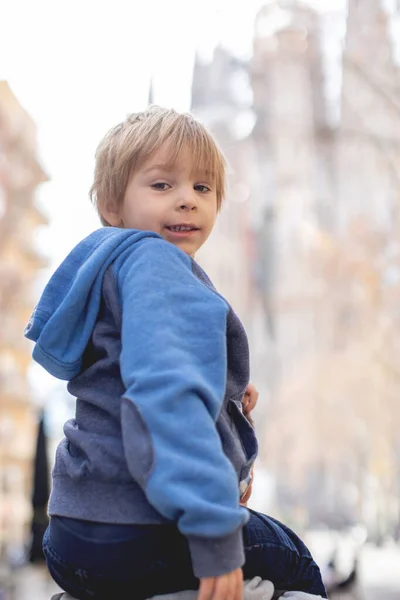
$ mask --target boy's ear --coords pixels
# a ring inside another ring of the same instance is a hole
[[[101,214],[104,219],[113,227],[117,227],[121,226],[122,221],[121,216],[121,212],[120,208],[115,201],[107,200],[104,204],[101,209]]]

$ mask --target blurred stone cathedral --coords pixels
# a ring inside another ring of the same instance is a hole
[[[400,72],[397,57],[400,33],[393,30],[394,17],[379,0],[348,0],[348,15],[317,12],[300,2],[268,2],[256,17],[252,56],[246,61],[218,46],[211,62],[196,61],[193,85],[192,110],[212,129],[230,162],[229,198],[212,239],[200,259],[221,292],[233,301],[249,332],[253,367],[252,378],[262,392],[256,425],[262,442],[261,463],[273,471],[275,508],[282,516],[294,518],[306,526],[320,522],[340,526],[363,520],[377,538],[399,528],[400,469],[399,410],[400,374],[396,353],[400,347],[400,234]]]

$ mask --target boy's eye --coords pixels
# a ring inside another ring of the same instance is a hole
[[[202,193],[211,191],[209,187],[205,185],[199,184],[193,187],[197,191],[202,192]]]
[[[157,182],[153,184],[150,186],[154,189],[162,191],[168,189],[166,188],[170,187],[167,183],[163,182]]]

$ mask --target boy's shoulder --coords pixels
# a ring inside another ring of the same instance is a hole
[[[214,287],[209,277],[202,267],[192,258],[179,248],[166,240],[159,234],[151,231],[137,230],[130,230],[111,227],[97,229],[79,243],[73,251],[80,254],[83,263],[87,258],[85,254],[98,256],[102,255],[108,262],[113,264],[114,270],[118,270],[125,264],[156,264],[160,268],[167,268],[174,264],[191,270],[196,277],[215,291]]]
[[[166,277],[169,273],[172,277],[182,270],[198,275],[202,272],[202,279],[209,280],[197,263],[188,255],[184,251],[167,241],[158,234],[151,235],[152,232],[146,232],[150,235],[144,235],[140,239],[136,239],[134,243],[124,245],[113,263],[113,270],[118,276],[123,278],[129,273],[146,271],[154,273],[163,273]]]
[[[218,293],[213,283],[208,275],[204,270],[196,261],[192,259],[192,267],[194,275],[201,281],[215,292]]]
[[[125,287],[137,290],[139,285],[149,291],[153,290],[161,293],[169,288],[174,290],[174,294],[166,294],[171,298],[179,294],[183,297],[196,297],[196,294],[211,296],[218,299],[218,303],[222,302],[225,307],[230,305],[225,298],[218,293],[210,278],[201,266],[191,257],[182,250],[159,236],[145,237],[121,251],[119,255],[111,266],[117,282],[119,297],[123,296]],[[189,294],[189,288],[193,291]]]
[[[152,256],[157,256],[160,260],[163,256],[167,260],[171,260],[179,257],[184,260],[185,263],[190,264],[192,260],[190,256],[189,256],[179,248],[164,239],[160,234],[150,231],[146,231],[130,230],[135,232],[135,237],[131,241],[131,243],[124,251],[123,255],[126,259],[133,251],[138,257],[142,256],[151,259]]]

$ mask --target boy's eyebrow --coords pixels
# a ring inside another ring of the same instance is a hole
[[[171,165],[165,163],[161,163],[159,164],[153,165],[144,170],[144,173],[149,173],[155,170],[159,170],[170,171],[171,169]]]
[[[173,169],[173,165],[166,163],[160,163],[155,165],[152,165],[143,171],[145,175],[149,174],[154,171],[162,171],[169,172]],[[207,179],[213,178],[214,174],[206,169],[195,169],[195,174],[201,178],[203,177]]]

